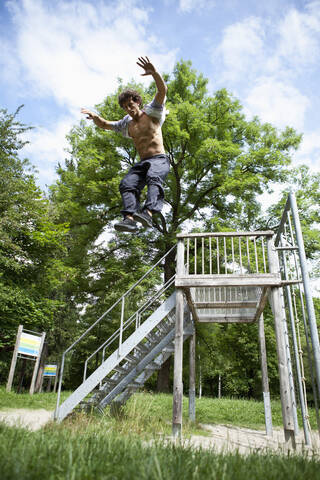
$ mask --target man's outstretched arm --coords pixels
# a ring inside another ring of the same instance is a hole
[[[137,64],[142,68],[144,69],[145,73],[142,74],[142,76],[152,75],[155,81],[157,88],[157,93],[155,97],[156,102],[162,105],[164,102],[166,95],[167,91],[167,87],[162,77],[159,72],[157,72],[155,68],[148,58],[148,57],[142,58],[144,57],[139,57]]]
[[[114,122],[110,122],[104,119],[97,114],[88,110],[84,108],[82,108],[80,112],[86,115],[87,115],[87,119],[93,120],[93,121],[99,128],[107,130],[112,130],[112,126]]]

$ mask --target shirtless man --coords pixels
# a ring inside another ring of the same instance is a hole
[[[169,172],[169,158],[165,153],[161,128],[166,116],[165,104],[167,88],[161,76],[147,57],[139,57],[137,64],[145,70],[142,76],[151,75],[155,80],[157,92],[153,101],[142,108],[142,100],[138,92],[129,89],[119,94],[119,104],[128,114],[120,121],[107,121],[96,114],[86,109],[80,110],[100,128],[121,133],[126,137],[131,137],[140,157],[140,162],[133,165],[120,183],[120,192],[122,197],[123,207],[122,212],[124,219],[115,224],[115,229],[119,231],[136,232],[138,229],[136,221],[147,227],[152,226],[152,214],[161,211],[163,205],[164,193],[162,185]],[[140,207],[140,193],[147,184],[147,197],[143,208]]]

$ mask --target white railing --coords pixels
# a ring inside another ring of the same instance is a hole
[[[184,243],[182,264],[186,264],[185,275],[225,275],[234,274],[241,275],[269,273],[267,257],[267,246],[266,239],[272,237],[274,231],[258,231],[256,232],[227,232],[205,233],[191,233],[187,234],[183,233],[177,235],[177,239]]]

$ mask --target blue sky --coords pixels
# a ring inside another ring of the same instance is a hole
[[[72,125],[79,123],[81,107],[92,108],[115,90],[119,76],[125,81],[133,78],[149,83],[149,78],[143,79],[136,64],[137,56],[147,55],[161,72],[171,72],[176,61],[182,59],[191,60],[194,67],[209,79],[209,92],[225,87],[239,99],[248,118],[256,115],[280,128],[291,125],[304,135],[300,150],[294,156],[294,164],[305,163],[314,171],[320,171],[320,102],[319,95],[320,61],[320,1],[269,0],[265,2],[249,0],[94,0],[3,0],[0,5],[0,106],[12,112],[21,104],[25,105],[19,117],[22,121],[36,128],[27,136],[31,142],[23,152],[38,169],[38,184],[44,189],[55,180],[55,166],[65,158],[66,136]]]

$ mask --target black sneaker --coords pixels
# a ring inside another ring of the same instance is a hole
[[[136,222],[128,218],[123,219],[125,220],[119,222],[114,225],[114,227],[117,231],[124,232],[129,232],[133,233],[138,231],[139,230],[137,225]]]
[[[138,222],[142,224],[145,228],[152,227],[152,217],[145,211],[141,211],[143,212],[138,212],[133,214],[133,218]]]

